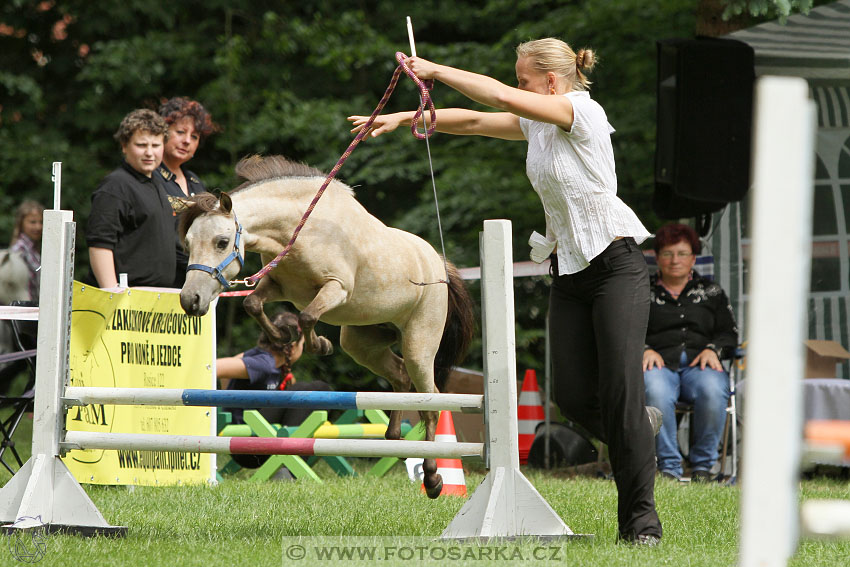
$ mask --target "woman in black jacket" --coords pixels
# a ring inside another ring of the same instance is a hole
[[[168,133],[166,137],[161,164],[156,169],[155,174],[161,181],[172,202],[176,199],[186,198],[207,191],[199,176],[185,167],[186,163],[193,158],[201,143],[208,137],[221,129],[212,120],[210,113],[199,102],[183,97],[174,97],[163,102],[159,109],[159,113],[168,125]],[[175,277],[172,287],[181,288],[185,281],[188,255],[176,231],[176,268]],[[175,232],[179,222],[175,212]],[[175,211],[182,210],[178,206]]]
[[[720,363],[721,351],[735,348],[737,344],[737,330],[729,300],[719,285],[698,275],[693,269],[701,246],[698,236],[691,227],[680,224],[667,224],[657,231],[654,245],[659,272],[651,278],[650,314],[643,363],[647,404],[659,408],[663,414],[662,427],[656,439],[658,469],[663,477],[680,479],[683,473],[682,460],[676,437],[675,403],[680,400],[694,405],[693,438],[689,457],[692,481],[706,481],[712,479],[711,470],[717,458],[720,438],[725,421],[729,392],[728,376]]]

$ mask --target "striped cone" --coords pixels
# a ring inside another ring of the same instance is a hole
[[[521,464],[526,464],[531,447],[535,437],[536,426],[544,420],[544,412],[536,376],[536,370],[528,369],[525,374],[519,397],[517,410],[519,459]]]
[[[467,489],[461,460],[457,458],[436,458],[437,472],[441,475],[443,483],[440,495],[467,496]],[[447,410],[442,410],[439,416],[435,437],[435,442],[449,442],[456,443],[457,439],[451,412]],[[424,484],[421,484],[421,492],[425,491]]]

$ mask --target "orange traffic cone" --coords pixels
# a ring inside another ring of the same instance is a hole
[[[440,495],[468,496],[461,460],[457,458],[436,458],[437,472],[441,475],[443,483]],[[457,439],[452,416],[450,411],[442,410],[439,417],[435,437],[435,442],[449,442],[456,443]],[[421,491],[425,492],[424,483],[421,487]]]
[[[527,463],[529,453],[535,437],[536,426],[544,420],[544,411],[541,401],[535,370],[527,369],[525,375],[519,397],[517,410],[519,459],[521,464]]]

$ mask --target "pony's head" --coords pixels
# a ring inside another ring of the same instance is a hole
[[[182,202],[187,206],[181,221],[180,231],[189,253],[189,264],[186,279],[180,294],[181,307],[190,315],[205,315],[212,300],[229,287],[229,281],[237,276],[243,263],[245,242],[241,234],[241,227],[232,209],[232,201],[228,194],[223,192],[219,198],[207,193],[202,193]]]

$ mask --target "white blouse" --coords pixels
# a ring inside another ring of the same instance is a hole
[[[542,201],[546,219],[546,237],[557,242],[559,275],[570,274],[581,271],[617,237],[632,237],[640,244],[650,235],[632,210],[616,195],[617,187],[614,158],[610,135],[614,130],[608,122],[603,108],[584,91],[566,92],[573,105],[574,119],[571,131],[567,132],[557,125],[520,118],[520,126],[528,142],[526,169],[529,180]]]

